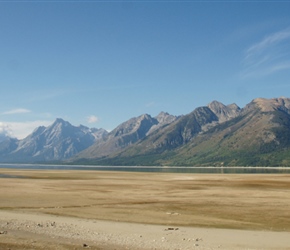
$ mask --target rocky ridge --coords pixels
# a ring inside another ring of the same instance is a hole
[[[77,127],[62,119],[58,118],[53,124],[47,127],[42,126],[37,128],[27,137],[21,140],[11,139],[0,143],[0,149],[1,161],[12,162],[25,162],[48,161],[54,161],[67,159],[79,152],[92,145],[97,140],[101,138],[107,134],[107,131],[100,129],[90,129],[82,125]]]
[[[155,118],[151,117],[150,115],[146,114],[140,115],[142,116],[132,118],[125,122],[119,125],[104,138],[102,140],[98,140],[95,144],[77,155],[78,158],[93,158],[97,155],[98,157],[102,157],[119,152],[139,142],[148,136],[154,131],[175,121],[178,117],[173,116],[166,113],[162,112]]]
[[[117,155],[112,154],[104,159],[98,159],[97,154],[95,154],[94,162],[98,164],[119,165],[176,165],[180,166],[193,165],[211,165],[218,166],[222,165],[239,166],[290,166],[290,131],[289,98],[279,97],[281,98],[267,99],[257,98],[241,109],[235,104],[227,105],[227,106],[215,101],[206,106],[197,108],[187,115],[183,116],[159,130],[155,131],[141,141],[121,151]]]
[[[243,108],[239,108],[236,104],[225,105],[217,101],[213,101],[206,106],[198,107],[187,115],[175,116],[162,112],[155,117],[145,114],[132,118],[118,126],[109,133],[103,129],[91,129],[84,126],[76,127],[61,119],[57,119],[51,126],[38,128],[26,138],[19,141],[15,139],[4,137],[0,142],[0,162],[38,162],[65,161],[69,163],[96,164],[107,165],[216,165],[286,166],[290,165],[290,113],[290,99],[285,97],[271,99],[257,98],[253,100]]]

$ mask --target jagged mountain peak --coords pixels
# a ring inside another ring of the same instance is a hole
[[[143,114],[138,117],[138,118],[143,119],[147,119],[152,117],[148,114]]]
[[[60,118],[56,118],[56,119],[51,126],[60,125],[68,126],[72,126],[69,122],[64,120],[65,119]]]
[[[166,164],[185,164],[189,165],[196,164],[218,164],[222,162],[229,165],[244,164],[248,165],[255,164],[275,164],[290,165],[289,153],[290,147],[290,98],[281,97],[271,99],[257,98],[241,109],[235,103],[227,105],[217,101],[213,101],[206,106],[198,107],[189,114],[177,117],[161,111],[155,118],[146,113],[132,118],[121,124],[109,133],[103,129],[89,128],[81,125],[77,127],[58,117],[49,127],[38,127],[26,138],[18,141],[10,139],[0,142],[0,160],[8,162],[32,162],[65,160],[75,155],[73,160],[87,161],[97,164]]]
[[[116,127],[110,134],[116,136],[120,136],[120,135],[134,132],[139,129],[139,128],[145,121],[149,121],[154,123],[153,119],[150,115],[146,114],[143,114],[137,117],[134,117]]]
[[[224,107],[226,106],[222,103],[216,100],[213,101],[208,104],[208,107]]]
[[[169,113],[161,111],[156,117],[153,118],[157,120],[157,124],[154,124],[147,133],[147,135],[149,135],[153,132],[160,128],[172,123],[178,119],[179,119],[179,117],[172,115],[169,114]]]
[[[60,118],[57,118],[54,123],[47,127],[44,132],[50,140],[51,139],[58,138],[62,136],[65,136],[65,134],[69,134],[77,127],[75,127],[68,122]]]
[[[241,109],[237,106],[239,105],[233,104],[227,105],[227,106],[222,103],[217,101],[214,101],[208,104],[208,108],[218,117],[219,121],[220,122],[224,122],[229,120],[235,117],[239,114],[240,110]]]
[[[267,99],[265,98],[259,98],[253,99],[251,103],[249,104],[250,106],[254,104],[255,105],[259,107],[262,112],[270,112],[279,109],[287,110],[289,113],[290,107],[290,99],[285,97],[280,97],[278,98]]]
[[[55,122],[60,123],[66,123],[68,121],[63,120],[65,119],[60,118],[56,118],[55,121]]]
[[[158,118],[156,117],[161,117],[169,115],[171,115],[167,112],[162,111],[155,117]]]
[[[97,164],[104,164],[155,165],[176,165],[181,166],[185,165],[192,166],[196,165],[215,166],[225,165],[230,166],[269,166],[290,165],[290,159],[289,154],[290,146],[290,113],[286,111],[289,104],[289,98],[280,98],[273,99],[255,99],[246,109],[241,109],[235,104],[225,105],[219,102],[215,101],[206,106],[197,108],[189,114],[182,117],[174,123],[163,127],[150,134],[147,133],[147,137],[128,148],[123,148],[116,154],[109,154],[103,158],[92,154]],[[266,104],[276,108],[273,112],[263,113],[258,105]]]
[[[156,119],[147,114],[143,114],[137,117],[134,117],[122,123],[109,133],[96,142],[96,143],[89,148],[80,153],[77,157],[82,158],[91,158],[96,155],[101,156],[106,156],[112,153],[115,153],[122,149],[123,149],[141,140],[145,137],[152,126],[158,123]]]
[[[232,104],[227,105],[227,107],[233,110],[240,110],[240,108],[236,103],[232,103]]]
[[[172,115],[171,115],[167,112],[162,112],[164,111],[160,112],[156,117],[153,117],[160,123],[166,122],[168,121],[170,122],[176,119],[176,116]]]
[[[76,127],[83,131],[91,130],[93,130],[89,128],[81,124],[82,125],[80,125]]]
[[[51,125],[47,127],[41,126],[36,129],[28,136],[9,147],[13,149],[5,156],[6,161],[17,162],[51,161],[66,159],[87,148],[100,138],[107,132],[104,130],[91,129],[81,125],[78,127],[72,125],[68,122],[58,117]],[[9,146],[2,146],[3,150],[2,151],[0,145],[0,153]]]

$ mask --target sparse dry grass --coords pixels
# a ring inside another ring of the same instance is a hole
[[[201,174],[146,173],[86,171],[18,170],[0,169],[0,174],[18,175],[26,178],[2,178],[0,185],[0,209],[27,210],[43,213],[109,220],[158,224],[215,227],[220,228],[232,228],[266,230],[290,231],[290,174],[267,175]]]

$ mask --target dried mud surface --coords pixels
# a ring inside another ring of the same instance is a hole
[[[255,174],[249,175],[237,174],[207,174],[147,173],[63,170],[22,170],[0,169],[0,174],[13,178],[1,178],[0,189],[0,249],[127,249],[286,249],[290,249],[290,209],[290,174]]]

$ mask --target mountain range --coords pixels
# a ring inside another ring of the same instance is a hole
[[[151,165],[170,166],[290,166],[290,99],[285,97],[271,99],[259,98],[253,100],[242,109],[235,104],[225,105],[217,101],[212,102],[206,106],[196,108],[188,115],[174,116],[164,112],[155,117],[145,114],[129,119],[109,132],[103,129],[88,128],[81,125],[76,127],[61,119],[57,119],[50,127],[40,127],[34,130],[32,134],[21,140],[6,137],[0,139],[0,162],[20,162],[24,163],[41,162],[59,162],[73,164],[118,165],[142,165],[147,166]]]
[[[64,160],[69,158],[94,144],[99,139],[106,135],[108,132],[103,129],[91,129],[81,125],[77,127],[73,126],[68,122],[58,118],[53,124],[47,127],[42,126],[37,128],[28,136],[22,140],[18,140],[14,138],[7,138],[0,142],[0,162],[19,162],[23,163],[42,162],[48,162]]]

